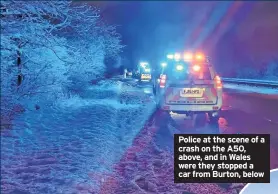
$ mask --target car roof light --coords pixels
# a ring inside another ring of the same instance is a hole
[[[178,65],[177,64],[176,69],[179,71],[183,70],[183,66],[182,65]]]
[[[169,59],[173,59],[174,57],[174,55],[170,54],[168,54],[167,57]]]
[[[180,60],[181,56],[179,53],[176,53],[174,56],[175,60],[178,60],[176,61]]]
[[[197,54],[196,55],[196,59],[199,60],[204,60],[204,55],[200,53],[199,53]]]
[[[162,68],[163,67],[166,67],[167,65],[167,63],[161,63]]]
[[[198,65],[194,65],[192,68],[193,70],[197,72],[198,71],[200,71],[201,67]]]
[[[193,54],[191,53],[185,53],[184,56],[184,60],[189,61],[187,60],[192,60],[193,58]]]

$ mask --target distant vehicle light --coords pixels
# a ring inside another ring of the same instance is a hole
[[[180,60],[181,56],[179,53],[178,53],[176,53],[174,57],[176,61],[177,59],[177,61]]]
[[[152,70],[150,69],[144,69],[145,72],[150,72]]]
[[[178,65],[177,64],[176,69],[179,71],[183,70],[183,66],[182,65]]]
[[[193,58],[193,54],[191,53],[186,53],[184,56],[184,60],[188,61],[186,60],[192,60]]]
[[[167,63],[161,63],[162,68],[163,67],[166,67],[167,65]]]
[[[169,59],[173,59],[174,57],[174,55],[170,54],[168,54],[167,57]]]
[[[191,68],[195,71],[200,71],[201,67],[199,65],[195,65]]]
[[[140,66],[144,67],[149,64],[146,62],[140,62]]]

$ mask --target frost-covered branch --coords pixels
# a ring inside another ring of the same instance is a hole
[[[117,56],[123,47],[121,44],[121,37],[116,30],[116,26],[104,24],[101,20],[100,11],[96,8],[85,4],[79,5],[72,4],[71,1],[19,1],[12,0],[8,1],[1,1],[1,5],[5,7],[5,12],[1,13],[1,97],[3,93],[5,97],[0,102],[6,106],[2,109],[8,110],[12,110],[12,106],[19,104],[26,96],[31,97],[40,98],[40,95],[45,95],[49,98],[53,95],[63,92],[68,87],[78,87],[70,84],[79,84],[83,85],[96,77],[103,76],[105,69],[104,60],[106,56]],[[20,85],[16,82],[19,78],[21,79]]]

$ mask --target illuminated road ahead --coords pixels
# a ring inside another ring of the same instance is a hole
[[[278,99],[230,90],[224,90],[224,108],[218,125],[207,124],[205,115],[199,115],[190,120],[178,115],[174,115],[175,124],[166,124],[157,113],[153,113],[154,104],[150,86],[140,86],[133,80],[125,81],[113,80],[96,86],[89,87],[80,98],[74,97],[69,101],[62,101],[57,105],[42,109],[38,112],[30,112],[16,120],[13,129],[1,133],[1,193],[68,193],[99,193],[104,194],[121,193],[180,193],[184,192],[201,194],[214,193],[231,193],[243,185],[215,184],[173,184],[173,133],[214,133],[218,131],[222,133],[271,133],[271,168],[278,168]]]

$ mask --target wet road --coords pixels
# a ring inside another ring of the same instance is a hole
[[[117,193],[180,193],[184,192],[193,193],[239,193],[237,187],[241,188],[242,184],[173,184],[173,133],[214,133],[218,131],[222,133],[271,133],[271,168],[278,168],[278,115],[278,99],[246,93],[241,93],[234,90],[224,90],[224,107],[218,125],[213,125],[206,123],[206,115],[199,115],[190,120],[178,115],[174,115],[175,124],[166,124],[161,121],[159,115],[154,112],[154,103],[150,92],[151,88],[144,86],[138,86],[134,80],[123,82],[113,81],[94,87],[89,87],[86,93],[82,94],[82,98],[76,97],[46,109],[40,110],[40,113],[31,112],[17,119],[12,130],[1,133],[1,193]]]

